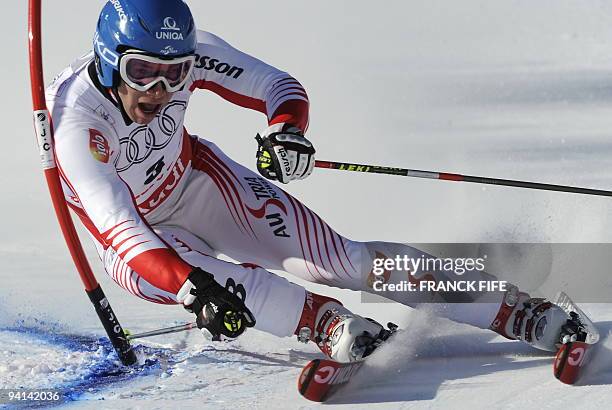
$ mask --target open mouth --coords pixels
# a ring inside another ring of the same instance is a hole
[[[144,114],[149,115],[156,114],[159,110],[161,108],[161,104],[145,103],[138,103],[138,107]]]

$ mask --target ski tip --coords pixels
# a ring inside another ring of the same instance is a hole
[[[309,362],[303,369],[298,380],[298,389],[301,395],[309,400],[317,402],[324,402],[350,381],[353,376],[362,366],[364,362],[363,360],[346,363],[342,363],[329,359],[319,359]]]
[[[316,359],[309,362],[302,370],[298,379],[298,390],[302,396],[309,400],[319,402],[323,401],[325,392],[318,388],[312,388],[311,383],[320,363],[320,359]]]
[[[561,346],[556,355],[553,368],[554,376],[563,383],[571,385],[575,384],[579,379],[582,367],[586,363],[588,350],[591,345],[585,342],[578,341],[565,344]]]

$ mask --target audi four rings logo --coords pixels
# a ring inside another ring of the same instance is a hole
[[[132,165],[141,163],[147,159],[153,151],[161,150],[167,146],[177,132],[182,129],[182,123],[175,118],[181,118],[182,113],[185,109],[186,105],[186,101],[172,101],[156,116],[157,121],[156,124],[152,123],[147,126],[140,126],[136,128],[126,137],[120,138],[120,152],[117,164],[117,171],[121,172],[129,169]]]

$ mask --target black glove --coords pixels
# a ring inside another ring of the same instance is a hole
[[[239,336],[249,327],[253,327],[256,322],[254,317],[245,304],[246,292],[242,284],[237,285],[233,279],[229,278],[224,288],[214,280],[213,275],[196,267],[189,275],[186,281],[177,294],[178,299],[188,311],[195,313],[197,317],[196,322],[198,327],[204,332],[208,332],[213,340],[221,340],[222,336],[232,339]]]
[[[305,178],[311,174],[313,170],[315,162],[314,154],[315,150],[310,141],[304,137],[301,131],[297,128],[285,123],[278,123],[270,126],[260,134],[255,137],[259,145],[256,156],[257,160],[257,168],[260,174],[268,179],[277,180],[282,183],[287,183],[293,180]]]

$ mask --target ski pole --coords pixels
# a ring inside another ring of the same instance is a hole
[[[185,331],[197,328],[196,322],[192,322],[181,325],[154,330],[140,333],[136,334],[126,334],[129,341],[134,339],[147,337],[159,335],[180,332]]]
[[[411,177],[433,179],[460,182],[466,182],[514,187],[552,191],[556,191],[588,195],[605,196],[612,196],[612,191],[570,186],[531,182],[525,181],[493,178],[465,175],[450,173],[390,167],[340,162],[315,160],[315,167],[347,171],[373,173]]]
[[[41,0],[30,0],[28,6],[29,56],[31,89],[33,105],[34,126],[40,151],[41,160],[45,177],[59,224],[72,258],[83,283],[86,291],[109,338],[122,363],[127,366],[136,363],[137,358],[119,322],[92,271],[82,247],[66,204],[54,155],[53,142],[53,131],[49,113],[47,109],[44,91],[41,40]]]

